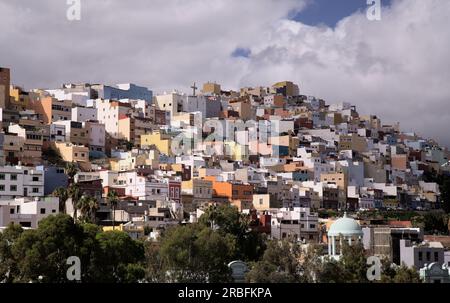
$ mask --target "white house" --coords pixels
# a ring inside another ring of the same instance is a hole
[[[13,199],[16,197],[44,197],[44,170],[38,170],[33,167],[11,166],[0,167],[0,200]]]
[[[4,200],[0,201],[0,228],[8,226],[11,223],[19,224],[23,227],[33,228],[37,228],[40,220],[50,215],[55,215],[59,213],[59,199],[56,197],[39,198],[37,197],[33,199],[20,198],[9,200]]]
[[[97,109],[92,107],[84,107],[79,106],[72,108],[72,116],[71,120],[73,121],[80,122],[84,122],[90,120],[97,120]]]

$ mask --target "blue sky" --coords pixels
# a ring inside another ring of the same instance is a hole
[[[367,0],[308,0],[311,2],[301,12],[294,15],[291,19],[308,25],[315,26],[324,24],[334,28],[338,22],[344,18],[349,16],[358,11],[364,11],[368,9]],[[241,57],[248,58],[251,54],[251,50],[244,48],[236,48],[231,55],[233,57]],[[389,6],[393,0],[381,0],[381,4],[384,6]]]
[[[308,25],[313,25],[324,24],[334,28],[337,22],[344,18],[359,10],[365,11],[368,6],[366,0],[311,0],[311,2],[304,10],[293,17],[293,19]],[[389,5],[392,0],[381,0],[383,6]]]

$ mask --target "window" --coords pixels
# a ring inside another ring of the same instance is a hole
[[[421,251],[420,253],[419,251],[418,256],[419,261],[423,261],[423,255]]]
[[[11,174],[10,176],[10,180],[16,181],[17,179],[17,174]]]
[[[434,261],[437,262],[439,261],[439,253],[438,252],[434,252]]]
[[[11,185],[10,187],[10,191],[17,191],[17,186],[15,185]]]
[[[34,182],[38,182],[39,181],[39,177],[36,176],[32,178],[33,183]]]
[[[33,193],[39,193],[39,188],[34,187],[32,190]]]
[[[56,209],[54,209],[53,208],[52,213],[56,213]]]
[[[315,224],[310,224],[310,229],[315,229]]]
[[[41,208],[40,210],[40,214],[45,214],[46,212],[45,208]]]
[[[0,191],[5,191],[5,185],[0,185]]]
[[[426,254],[427,257],[427,261],[430,261],[431,259],[431,252],[428,251]]]
[[[15,213],[14,208],[11,208],[10,210],[10,214],[14,214]]]
[[[0,174],[0,180],[5,180],[5,174]]]

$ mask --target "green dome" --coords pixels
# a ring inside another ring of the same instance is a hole
[[[328,232],[328,236],[337,236],[341,235],[346,236],[362,236],[363,234],[362,229],[356,220],[347,217],[347,214],[345,213],[343,218],[341,218],[337,220],[331,225],[329,230]]]

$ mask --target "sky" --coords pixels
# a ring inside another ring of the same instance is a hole
[[[109,0],[81,0],[81,21],[69,21],[66,15],[68,6],[65,0],[0,0],[0,66],[12,68],[13,83],[27,88],[58,88],[63,83],[89,82],[110,84],[131,82],[149,87],[157,93],[176,89],[188,92],[193,82],[217,81],[226,89],[237,89],[243,86],[270,85],[279,81],[290,80],[300,84],[301,93],[325,99],[329,103],[349,102],[355,105],[360,113],[378,115],[385,124],[400,122],[403,130],[434,139],[450,147],[450,55],[450,0],[382,0],[381,21],[371,21],[366,17],[367,0],[136,0],[131,1]]]
[[[364,11],[368,9],[367,0],[312,0],[306,2],[307,4],[305,8],[292,16],[291,19],[301,22],[308,25],[315,26],[325,25],[334,28],[340,20],[358,11]],[[391,0],[381,0],[382,6],[388,6],[391,4]]]

